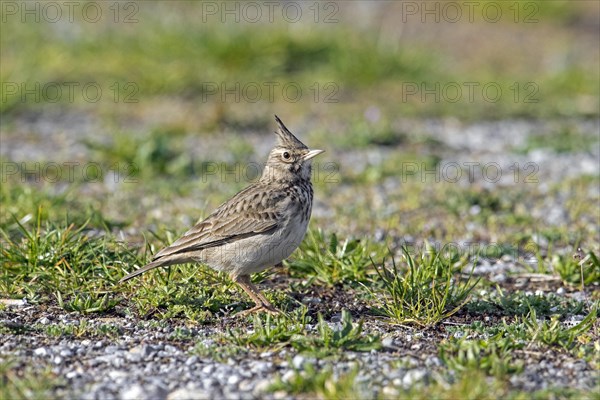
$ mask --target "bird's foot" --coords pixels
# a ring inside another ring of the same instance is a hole
[[[238,313],[237,312],[237,316],[244,317],[251,314],[256,313],[266,313],[272,315],[283,315],[283,312],[281,311],[269,304],[259,304],[254,307],[250,309],[242,311]]]

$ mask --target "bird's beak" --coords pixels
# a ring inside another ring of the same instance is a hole
[[[311,150],[302,157],[303,161],[305,161],[309,160],[318,155],[324,152],[324,150],[314,149],[316,150]]]

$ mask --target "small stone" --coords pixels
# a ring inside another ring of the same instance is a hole
[[[340,322],[342,318],[342,314],[340,313],[339,313],[331,316],[331,323],[338,323]],[[341,330],[341,326],[336,326],[332,328],[335,330]]]
[[[135,353],[139,354],[139,357],[145,359],[151,358],[151,357],[156,351],[154,347],[150,345],[144,344],[144,345],[133,347],[135,348],[130,349],[130,353]],[[108,350],[109,348],[114,346],[108,346],[106,349]]]
[[[273,363],[269,362],[259,361],[257,361],[252,363],[250,368],[251,372],[256,373],[263,373],[267,372],[271,370],[273,366]]]
[[[117,370],[112,370],[108,372],[107,375],[112,381],[115,381],[119,379],[125,378],[127,377],[127,373],[123,371]]]
[[[202,380],[203,387],[204,389],[208,389],[219,386],[219,382],[215,379],[210,377]]]
[[[124,358],[118,356],[113,358],[112,359],[111,365],[116,368],[120,368],[124,366],[125,365],[125,361]]]
[[[384,398],[392,397],[396,397],[399,396],[400,392],[397,388],[390,386],[385,386],[382,391],[384,396]]]
[[[425,361],[425,365],[428,367],[438,367],[442,365],[441,359],[436,356],[429,356]]]
[[[239,383],[241,379],[239,375],[232,375],[227,378],[227,384],[231,386],[235,386]]]
[[[4,304],[7,307],[19,307],[26,306],[27,304],[27,300],[25,299],[0,299],[0,304]]]
[[[276,400],[284,399],[288,398],[288,394],[284,391],[280,390],[273,393],[271,393],[272,398]]]
[[[305,361],[305,357],[299,354],[293,357],[292,364],[295,369],[301,369],[306,360]]]
[[[405,388],[409,388],[417,382],[421,381],[422,380],[426,377],[427,373],[427,371],[423,369],[418,369],[414,370],[409,370],[405,375],[402,380],[402,384]]]
[[[394,347],[394,339],[391,337],[387,337],[383,338],[381,343],[384,348],[390,348]]]
[[[178,352],[178,348],[174,346],[170,345],[166,345],[164,350],[165,352],[173,354]]]
[[[141,361],[142,359],[142,357],[139,351],[131,351],[131,350],[125,354],[125,358],[129,361],[135,363],[137,363]]]
[[[44,325],[48,325],[50,322],[49,318],[45,317],[42,317],[39,321],[40,324]]]
[[[290,370],[288,370],[281,376],[282,381],[287,382],[291,381],[295,376],[296,375],[294,371]]]
[[[185,362],[186,367],[187,366],[191,366],[194,365],[199,362],[199,357],[194,355],[194,356],[189,357]]]
[[[59,352],[60,356],[65,357],[70,357],[74,354],[73,353],[70,349],[64,349]]]
[[[254,387],[253,392],[254,395],[258,397],[262,394],[267,391],[270,386],[271,386],[272,382],[270,379],[263,379],[258,381]]]
[[[123,392],[121,392],[121,399],[126,400],[135,400],[149,397],[142,386],[138,384],[133,384],[135,385],[127,386]]]
[[[109,345],[111,346],[107,346],[104,348],[104,352],[107,354],[112,354],[116,353],[119,349],[117,346]]]
[[[207,391],[201,388],[196,388],[191,389],[183,388],[175,390],[168,394],[166,400],[203,400],[212,398],[211,394]]]
[[[248,392],[252,390],[254,385],[251,379],[245,379],[240,382],[239,381],[238,390],[244,392]]]
[[[203,374],[208,375],[212,375],[215,370],[215,365],[211,364],[210,364],[203,367],[202,372]]]
[[[586,293],[585,292],[577,291],[578,292],[574,292],[571,294],[572,298],[578,301],[584,301],[588,300],[588,297]]]
[[[45,356],[49,354],[49,353],[48,349],[44,347],[41,347],[34,350],[34,354],[37,356]]]
[[[72,379],[78,376],[80,374],[76,371],[70,371],[66,373],[65,376],[68,379]]]
[[[469,214],[474,215],[478,215],[481,211],[481,207],[478,205],[472,205],[469,210]]]
[[[404,370],[402,369],[395,369],[390,371],[386,374],[386,377],[392,381],[398,378],[401,378],[404,374]]]

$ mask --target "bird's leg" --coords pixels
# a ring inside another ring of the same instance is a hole
[[[249,275],[241,275],[239,276],[232,276],[232,278],[249,296],[255,303],[255,307],[245,311],[241,312],[240,315],[246,315],[257,311],[270,313],[271,314],[277,314],[282,313],[274,307],[258,289],[251,281]]]

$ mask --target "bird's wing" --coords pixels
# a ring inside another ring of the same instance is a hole
[[[267,233],[276,229],[281,220],[278,204],[284,196],[268,192],[252,186],[239,193],[227,202],[223,204],[208,217],[193,227],[171,245],[163,249],[155,255],[154,260],[167,256],[192,252],[233,242],[237,240],[259,234]],[[268,195],[270,197],[265,201],[261,201],[263,197]]]

